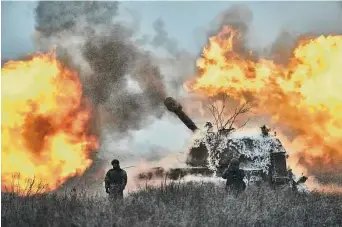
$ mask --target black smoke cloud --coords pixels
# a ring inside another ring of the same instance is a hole
[[[115,21],[119,13],[119,4],[115,2],[39,2],[36,11],[36,28],[37,32],[36,39],[39,48],[46,50],[52,46],[57,46],[57,53],[61,56],[68,59],[69,64],[78,69],[83,84],[85,96],[89,97],[102,116],[101,126],[122,133],[140,129],[146,124],[149,117],[161,117],[164,111],[162,103],[166,93],[162,75],[159,69],[154,63],[150,54],[134,43],[134,36],[138,32]],[[138,83],[139,92],[131,91],[127,86],[130,79]]]

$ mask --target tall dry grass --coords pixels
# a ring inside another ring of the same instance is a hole
[[[14,194],[2,194],[2,222],[2,226],[45,226],[83,226],[164,226],[192,226],[196,227],[203,226],[299,226],[342,226],[342,195],[313,193],[309,194],[294,193],[287,190],[272,190],[266,187],[250,188],[238,197],[234,197],[226,193],[223,188],[211,183],[187,182],[189,183],[174,183],[158,188],[151,188],[147,187],[138,192],[132,193],[121,202],[112,203],[103,195],[91,195],[84,191],[73,194],[69,192],[61,195],[54,194],[34,195],[27,197],[19,197]]]

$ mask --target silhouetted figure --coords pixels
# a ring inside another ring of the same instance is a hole
[[[260,127],[262,134],[263,137],[269,136],[270,129],[265,126],[267,125],[262,125],[264,126]]]
[[[305,175],[301,176],[296,182],[295,179],[292,177],[294,176],[292,170],[293,169],[290,169],[288,170],[291,184],[292,188],[293,191],[297,192],[298,190],[298,185],[303,184],[307,181],[308,177],[304,176]]]
[[[226,183],[226,189],[230,190],[237,194],[242,192],[245,190],[246,186],[245,182],[243,181],[244,175],[245,177],[244,171],[239,168],[239,160],[234,158],[233,158],[230,163],[229,167],[223,172],[222,177],[222,178],[227,180]]]
[[[108,192],[110,200],[111,199],[122,199],[123,197],[123,192],[127,184],[127,175],[126,171],[120,168],[120,164],[118,160],[114,159],[111,163],[113,167],[113,168],[108,171],[105,177],[105,188],[107,194]]]

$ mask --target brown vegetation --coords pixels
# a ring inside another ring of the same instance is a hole
[[[103,195],[88,195],[86,191],[74,195],[70,194],[60,195],[53,194],[47,195],[39,195],[23,198],[8,194],[2,194],[2,226],[115,226],[230,226],[342,226],[342,195],[312,193],[308,194],[299,194],[283,190],[272,190],[265,187],[250,188],[236,199],[224,191],[223,186],[218,186],[211,183],[191,183],[175,183],[159,188],[147,188],[126,197],[123,203],[114,204],[109,202]]]

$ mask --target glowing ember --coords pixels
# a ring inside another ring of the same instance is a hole
[[[87,133],[90,116],[90,109],[82,95],[82,87],[77,74],[57,61],[55,54],[36,54],[30,60],[20,61],[11,61],[5,64],[2,69],[2,190],[15,191],[20,194],[28,187],[28,179],[34,179],[37,183],[32,186],[35,191],[40,189],[38,183],[41,182],[47,186],[39,192],[53,191],[71,177],[81,174],[93,163],[89,156],[91,151],[97,148],[97,139]],[[19,173],[19,180],[13,177]],[[14,189],[13,183],[17,184]]]
[[[209,44],[204,48],[201,58],[197,60],[198,75],[186,83],[186,88],[190,91],[213,97],[222,91],[237,100],[242,101],[253,99],[257,105],[254,111],[260,114],[271,115],[273,122],[280,126],[290,127],[296,134],[294,140],[282,139],[286,147],[292,150],[290,164],[296,174],[300,174],[304,171],[320,167],[324,169],[341,168],[342,160],[342,141],[341,137],[342,131],[342,36],[322,36],[311,39],[301,40],[293,51],[293,55],[286,66],[277,64],[270,60],[262,59],[254,60],[247,54],[242,55],[234,51],[234,45],[238,45],[239,33],[226,26],[219,35],[209,38]]]

